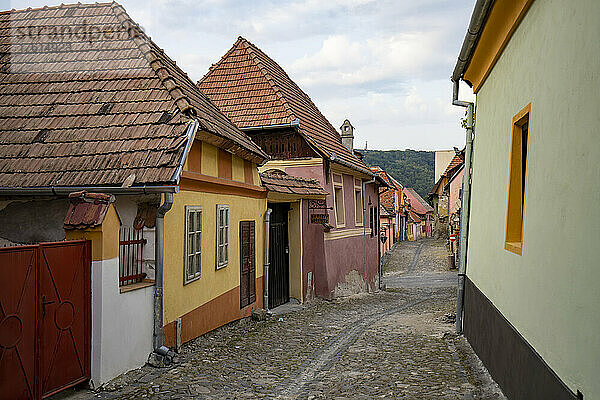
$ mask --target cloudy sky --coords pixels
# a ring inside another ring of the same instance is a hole
[[[465,110],[451,105],[451,85],[449,78],[462,42],[475,0],[295,0],[291,1],[271,0],[160,0],[156,1],[119,0],[131,17],[196,81],[228,50],[240,35],[252,42],[277,61],[310,97],[334,126],[339,127],[346,117],[356,128],[355,147],[363,149],[367,140],[369,149],[417,149],[422,150],[449,149],[462,146],[465,137],[459,121]],[[10,8],[22,8],[56,4],[49,0],[10,1]],[[461,88],[461,98],[471,99],[467,94],[471,91],[465,86]]]

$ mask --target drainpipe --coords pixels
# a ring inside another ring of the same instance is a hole
[[[268,278],[270,261],[269,260],[269,244],[270,222],[270,216],[272,212],[272,209],[268,208],[265,213],[265,222],[264,257],[263,282],[263,308],[268,311],[268,299],[269,295],[268,290]]]
[[[368,284],[366,262],[366,225],[367,221],[366,214],[366,184],[373,184],[377,181],[375,176],[369,181],[363,181],[362,185],[363,201],[363,265],[365,284],[368,293]],[[379,243],[376,244],[379,246]],[[374,226],[375,228],[375,221]]]
[[[154,331],[153,338],[154,352],[164,357],[169,351],[168,347],[163,346],[163,269],[164,249],[164,216],[171,208],[173,204],[173,194],[169,193],[165,193],[164,202],[157,210],[155,234],[155,279],[154,302]]]
[[[463,182],[462,203],[459,244],[458,290],[457,297],[456,324],[456,333],[460,335],[463,331],[464,296],[467,256],[468,233],[470,210],[470,201],[471,179],[474,121],[473,116],[474,108],[474,104],[470,102],[458,101],[458,80],[453,80],[453,105],[467,107],[466,149],[465,147],[465,162]]]

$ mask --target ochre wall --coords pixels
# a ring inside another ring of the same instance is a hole
[[[249,315],[250,309],[262,308],[262,277],[264,258],[264,213],[266,209],[266,192],[264,198],[257,198],[257,192],[251,196],[195,191],[186,185],[186,181],[182,181],[182,187],[179,193],[175,194],[173,207],[165,216],[164,294],[164,320],[166,343],[174,340],[174,321],[182,317],[182,340],[187,341],[228,322]],[[256,302],[240,310],[239,287],[240,283],[239,222],[248,220],[255,221]],[[185,218],[185,206],[202,206],[202,255],[201,278],[184,285]],[[218,270],[215,266],[216,244],[216,228],[217,204],[225,204],[229,206],[229,262],[227,266]],[[214,177],[218,175],[218,152],[216,147],[202,142],[201,173]],[[244,185],[244,161],[232,155],[231,170],[232,179],[223,179],[224,182],[238,181]]]
[[[473,163],[472,190],[467,272],[469,278],[519,332],[572,391],[581,390],[586,399],[600,398],[600,341],[599,336],[600,272],[597,249],[600,236],[600,138],[598,131],[600,124],[600,40],[600,3],[596,0],[581,0],[569,7],[561,0],[535,0],[478,93]],[[531,102],[524,216],[522,256],[504,250],[506,223],[512,117]]]

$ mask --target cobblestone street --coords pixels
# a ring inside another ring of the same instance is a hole
[[[464,338],[454,335],[454,325],[446,314],[455,312],[456,272],[447,271],[447,254],[443,241],[423,240],[400,243],[385,260],[383,281],[388,290],[375,293],[356,295],[330,302],[319,300],[297,311],[260,322],[245,320],[230,324],[185,345],[182,350],[180,363],[168,369],[156,369],[147,366],[129,373],[111,382],[100,392],[77,392],[73,398],[176,399],[184,398],[225,399],[275,398],[286,399],[504,399],[503,395],[484,369]]]

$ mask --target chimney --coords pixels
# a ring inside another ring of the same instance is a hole
[[[354,128],[351,124],[348,119],[346,119],[340,128],[341,132],[341,136],[342,142],[343,145],[348,148],[351,153],[353,152],[353,142],[354,136],[353,134]]]

